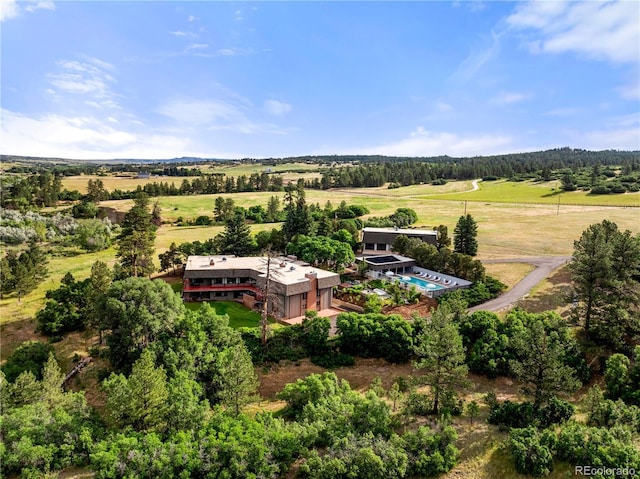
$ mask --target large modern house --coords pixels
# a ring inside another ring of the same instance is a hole
[[[201,256],[190,256],[184,268],[183,283],[183,301],[233,300],[241,302],[251,308],[259,306],[264,299],[267,273],[267,257]],[[303,316],[307,310],[323,311],[331,308],[334,287],[341,282],[338,274],[312,267],[305,263],[289,258],[282,257],[270,259],[269,304],[269,314],[279,319],[289,319]]]
[[[433,230],[408,229],[392,228],[383,228],[365,227],[363,230],[363,237],[362,241],[364,245],[362,255],[379,255],[391,252],[393,243],[399,235],[403,235],[409,238],[416,238],[422,241],[433,245],[437,245],[437,231]]]

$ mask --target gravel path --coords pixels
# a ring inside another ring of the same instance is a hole
[[[474,312],[480,310],[497,312],[508,308],[512,306],[539,283],[550,275],[553,271],[569,261],[572,256],[558,256],[556,257],[535,257],[489,260],[484,260],[483,263],[527,263],[535,265],[535,269],[526,276],[511,289],[495,299],[469,309],[469,312]]]

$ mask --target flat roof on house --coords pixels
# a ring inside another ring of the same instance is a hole
[[[388,228],[368,227],[363,228],[363,232],[378,233],[394,233],[400,235],[437,235],[437,231],[433,230],[416,229],[402,228]]]
[[[189,256],[184,271],[184,277],[204,277],[203,273],[230,270],[249,270],[257,272],[259,277],[266,277],[267,257],[263,256],[245,257],[236,257],[232,255],[212,255],[208,256]],[[308,280],[304,275],[315,273],[320,283],[335,282],[332,286],[339,284],[339,274],[313,267],[305,263],[287,258],[279,257],[271,259],[271,280],[285,285],[289,285]]]

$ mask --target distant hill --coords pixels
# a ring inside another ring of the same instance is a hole
[[[39,164],[96,164],[107,165],[168,163],[175,164],[222,162],[255,163],[270,164],[299,162],[306,163],[383,163],[397,161],[410,161],[440,163],[450,163],[500,160],[545,161],[576,159],[585,160],[590,163],[597,162],[604,164],[612,164],[621,160],[635,160],[640,159],[640,151],[607,150],[599,151],[593,151],[564,147],[544,151],[511,153],[507,154],[466,157],[452,157],[445,155],[425,157],[413,157],[370,155],[313,155],[289,157],[252,158],[234,159],[189,157],[183,157],[168,159],[144,159],[118,158],[103,160],[86,160],[8,155],[0,155],[0,161]]]

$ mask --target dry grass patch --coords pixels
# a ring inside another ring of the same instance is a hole
[[[518,302],[518,306],[530,312],[539,313],[546,311],[555,311],[565,318],[570,315],[571,301],[570,297],[572,289],[571,275],[568,266],[563,266],[554,272],[546,279],[539,284],[526,296]]]
[[[487,274],[499,280],[506,285],[510,289],[514,286],[528,274],[535,269],[534,265],[527,263],[486,263],[484,265]]]

